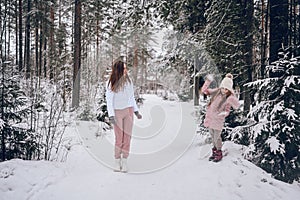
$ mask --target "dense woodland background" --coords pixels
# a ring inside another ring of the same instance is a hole
[[[273,174],[275,178],[288,182],[299,181],[300,173],[300,128],[299,123],[300,103],[300,0],[153,0],[13,0],[0,0],[0,101],[1,161],[15,158],[30,159],[62,160],[70,147],[68,141],[64,136],[64,130],[70,122],[70,114],[84,120],[94,120],[105,104],[103,96],[105,83],[111,64],[118,58],[126,61],[136,88],[137,97],[147,92],[157,92],[156,87],[163,87],[165,99],[175,94],[182,102],[193,99],[197,107],[199,85],[207,73],[214,73],[217,81],[230,71],[234,76],[235,87],[244,103],[242,109],[231,114],[227,121],[224,139],[232,140],[247,146],[248,150],[245,156],[254,163]],[[162,49],[155,48],[158,33],[164,33]]]

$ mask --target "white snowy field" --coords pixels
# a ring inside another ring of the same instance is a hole
[[[180,200],[184,199],[191,200],[214,200],[218,199],[227,200],[251,200],[256,199],[269,200],[283,200],[298,199],[300,195],[300,183],[288,184],[274,179],[268,174],[243,158],[242,154],[244,150],[242,146],[229,142],[224,142],[224,149],[228,150],[228,154],[220,163],[208,162],[207,157],[210,146],[203,144],[203,138],[195,133],[196,126],[193,114],[194,108],[192,103],[183,103],[164,101],[153,95],[144,95],[145,101],[140,110],[143,115],[143,120],[135,120],[130,158],[128,160],[129,173],[114,172],[111,168],[113,161],[113,146],[114,136],[112,131],[108,131],[99,135],[98,122],[74,122],[73,126],[69,128],[66,137],[72,137],[72,147],[65,162],[25,161],[17,159],[0,163],[0,200],[94,200],[98,199],[113,200],[169,200]]]

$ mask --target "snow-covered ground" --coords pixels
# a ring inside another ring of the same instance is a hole
[[[224,147],[229,152],[220,163],[209,162],[206,156],[210,148],[209,144],[203,144],[203,138],[195,133],[196,126],[193,114],[194,110],[192,103],[183,103],[164,101],[153,95],[144,95],[145,101],[140,110],[143,115],[143,120],[135,120],[132,142],[131,154],[128,160],[129,172],[125,173],[114,172],[111,168],[113,161],[113,146],[114,136],[111,130],[99,135],[98,122],[74,122],[74,126],[69,128],[66,136],[73,138],[72,147],[65,162],[25,161],[17,159],[0,163],[0,200],[94,200],[98,199],[113,200],[154,200],[165,200],[169,199],[176,200],[186,199],[191,200],[214,200],[218,199],[227,200],[252,200],[256,199],[271,200],[287,200],[300,198],[300,185],[296,183],[291,185],[275,180],[271,176],[242,157],[243,147],[231,142],[225,142]]]

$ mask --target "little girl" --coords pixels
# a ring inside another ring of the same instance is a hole
[[[224,125],[225,119],[229,114],[231,107],[237,109],[240,105],[238,99],[235,97],[233,87],[233,78],[232,74],[227,74],[225,78],[222,81],[219,88],[210,89],[208,88],[210,84],[213,80],[213,75],[208,75],[204,84],[201,91],[205,94],[211,97],[207,109],[206,115],[204,121],[204,126],[208,128],[212,138],[213,145],[212,152],[212,156],[208,159],[215,162],[219,161],[223,158],[222,151],[222,142],[221,133]]]

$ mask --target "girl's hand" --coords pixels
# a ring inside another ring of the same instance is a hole
[[[228,112],[224,111],[218,114],[220,116],[227,116],[228,114]]]
[[[208,74],[206,77],[206,79],[212,82],[214,80],[214,76],[212,74]]]

